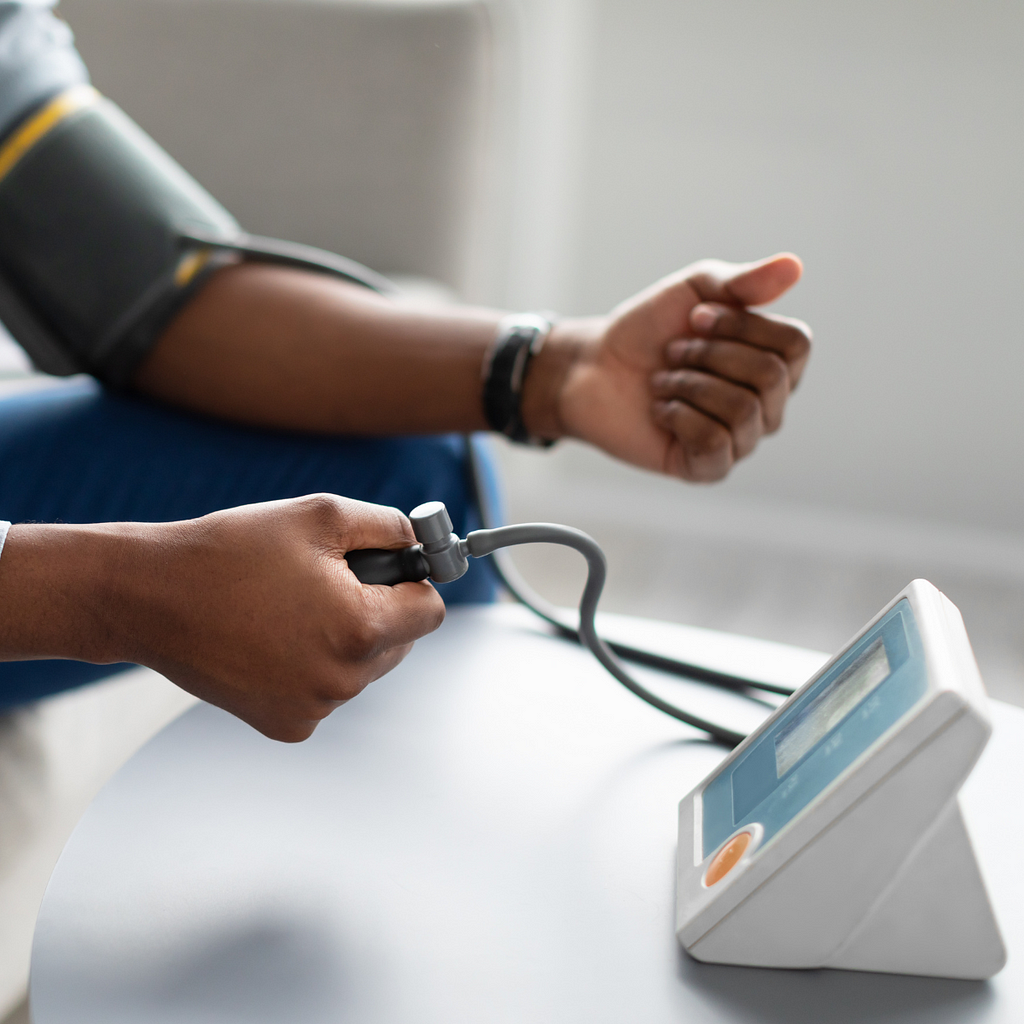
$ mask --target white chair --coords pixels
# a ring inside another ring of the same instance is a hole
[[[65,0],[59,10],[72,26],[98,88],[122,106],[235,214],[248,231],[309,243],[353,257],[386,273],[427,278],[456,294],[470,294],[480,263],[479,232],[486,158],[492,38],[487,4],[480,0]],[[0,717],[0,1019],[25,996],[34,918],[47,880],[68,835],[93,796],[122,762],[194,700],[154,673],[141,669]]]
[[[461,294],[467,293],[480,252],[475,243],[483,210],[488,115],[491,101],[491,22],[488,4],[475,0],[64,0],[59,10],[69,22],[97,87],[120,105],[254,233],[307,243],[351,257],[385,273],[431,278]]]

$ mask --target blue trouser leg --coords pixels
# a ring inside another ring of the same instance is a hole
[[[408,510],[425,500],[445,501],[459,535],[480,526],[467,475],[465,439],[457,435],[378,438],[344,438],[247,428],[176,411],[144,400],[109,393],[90,380],[0,400],[0,517],[16,522],[170,521],[191,518],[232,506],[324,491]],[[0,663],[0,709],[110,675],[112,667],[51,660]],[[472,562],[469,574],[440,590],[447,604],[493,600],[495,582],[486,562]]]

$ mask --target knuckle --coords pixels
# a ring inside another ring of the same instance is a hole
[[[688,265],[678,272],[680,278],[691,282],[712,283],[717,283],[718,278],[721,274],[723,265],[721,261],[711,258],[704,258]]]
[[[713,387],[715,383],[707,373],[696,369],[679,371],[677,382],[677,393],[684,397],[690,398],[698,401],[707,396]]]
[[[686,346],[683,359],[684,365],[695,368],[702,368],[707,365],[711,349],[711,344],[705,339],[698,338],[688,341]]]
[[[785,362],[778,356],[773,353],[764,353],[756,372],[756,385],[761,392],[774,391],[788,386],[788,373]]]
[[[376,676],[375,672],[364,668],[360,671],[354,672],[349,665],[348,670],[341,673],[340,677],[333,680],[324,689],[325,697],[329,699],[329,710],[322,713],[324,717],[336,708],[344,705],[359,695]]]
[[[309,738],[315,730],[317,721],[297,720],[288,722],[275,721],[264,727],[257,724],[257,729],[264,735],[273,740],[284,743],[299,743]]]
[[[756,331],[755,318],[745,310],[732,305],[723,304],[719,306],[720,313],[714,325],[713,336],[719,339],[744,342],[751,340]]]
[[[731,448],[731,438],[729,432],[718,422],[705,418],[698,428],[693,431],[685,446],[688,454],[695,460],[702,460],[720,455],[726,449]]]
[[[344,517],[340,499],[336,496],[325,492],[308,495],[299,499],[305,511],[316,524],[334,528]]]
[[[744,425],[761,418],[761,404],[757,396],[744,388],[736,388],[729,399],[729,421],[735,424]]]
[[[381,653],[386,643],[385,629],[377,619],[371,616],[362,616],[350,622],[346,633],[344,645],[348,660],[359,662],[371,661]]]
[[[785,346],[786,360],[793,361],[804,358],[810,353],[811,344],[810,329],[805,325],[799,326],[793,325]]]
[[[752,333],[752,316],[745,310],[732,307],[726,307],[718,322],[718,333],[743,340]]]
[[[425,591],[429,587],[429,594],[417,593],[415,602],[408,605],[404,614],[401,628],[402,636],[419,638],[437,630],[445,620],[446,608],[443,600],[437,590],[429,584],[416,584]]]
[[[764,432],[767,434],[774,434],[782,427],[784,417],[781,408],[767,419]]]
[[[697,375],[690,369],[677,369],[664,372],[656,383],[654,389],[656,394],[662,395],[666,398],[676,398],[692,393],[692,383]]]
[[[430,612],[427,618],[427,633],[436,631],[443,623],[446,617],[446,607],[442,598],[435,590],[433,598],[430,605]]]
[[[721,282],[727,274],[727,265],[720,260],[710,259],[704,259],[689,265],[676,273],[670,280],[672,284],[685,284],[700,298],[705,299],[715,295],[721,290]]]

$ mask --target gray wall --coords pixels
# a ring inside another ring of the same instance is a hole
[[[543,304],[569,312],[602,310],[656,277],[703,255],[742,260],[789,248],[806,260],[806,280],[777,308],[808,319],[816,331],[816,353],[785,428],[717,490],[722,493],[1021,532],[1024,492],[1022,464],[1024,354],[1018,297],[1024,284],[1024,5],[1017,0],[979,0],[969,3],[874,0],[842,4],[795,0],[523,0],[527,69],[524,144],[538,163],[524,165],[505,297],[514,305]]]

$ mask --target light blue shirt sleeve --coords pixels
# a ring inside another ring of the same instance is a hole
[[[24,117],[51,97],[72,86],[89,81],[88,73],[75,48],[71,29],[51,12],[52,0],[0,0],[0,139],[4,138]]]

